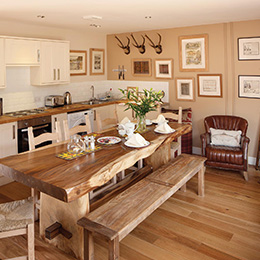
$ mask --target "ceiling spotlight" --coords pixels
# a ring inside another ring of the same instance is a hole
[[[151,19],[153,17],[149,15],[144,17],[146,18],[144,19]]]
[[[100,28],[102,26],[100,25],[94,24],[90,24],[91,27]]]
[[[81,17],[85,20],[102,20],[102,17],[100,16],[92,15],[89,15]]]
[[[37,15],[37,18],[44,19],[46,17],[43,15]]]

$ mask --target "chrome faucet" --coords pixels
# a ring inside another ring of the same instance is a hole
[[[91,100],[95,100],[94,93],[94,86],[92,85],[90,89],[91,89],[92,93],[92,95]]]

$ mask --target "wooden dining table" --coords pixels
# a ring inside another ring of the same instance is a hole
[[[140,160],[145,158],[146,163],[156,169],[170,160],[170,143],[178,137],[191,131],[191,126],[187,124],[181,124],[170,122],[169,125],[176,131],[169,134],[159,134],[154,131],[155,125],[147,126],[147,132],[141,135],[151,144],[142,148],[134,148],[128,147],[124,144],[125,140],[123,137],[120,143],[109,145],[99,145],[101,149],[96,151],[72,160],[65,160],[57,157],[58,154],[67,151],[67,141],[40,148],[30,152],[14,155],[0,159],[0,171],[3,175],[23,184],[36,189],[41,192],[40,229],[40,236],[45,240],[79,259],[83,259],[83,230],[77,226],[77,220],[84,216],[90,211],[89,202],[89,192],[111,180],[117,173],[130,167]],[[51,240],[46,239],[45,234],[45,229],[57,221],[62,224],[65,229],[72,233],[72,237],[69,239],[63,236],[58,236]],[[108,130],[98,133],[96,138],[104,136],[119,136],[116,127]]]

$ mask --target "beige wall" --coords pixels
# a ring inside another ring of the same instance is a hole
[[[105,80],[107,77],[106,73],[107,69],[105,67],[105,75],[95,76],[89,76],[89,48],[106,48],[106,35],[97,31],[87,30],[76,30],[64,29],[46,26],[33,25],[28,23],[23,23],[12,21],[4,21],[0,20],[0,35],[14,36],[25,37],[38,38],[49,39],[66,40],[70,41],[70,50],[87,50],[87,58],[88,62],[87,67],[87,76],[71,76],[71,83],[97,80]]]
[[[166,29],[133,33],[140,42],[141,40],[141,34],[147,33],[153,39],[157,39],[156,33],[159,32],[162,36],[162,41],[163,51],[159,56],[146,42],[146,51],[143,55],[138,52],[138,50],[131,45],[131,53],[126,56],[117,45],[114,35],[107,35],[108,69],[108,80],[117,80],[117,73],[111,71],[120,65],[124,65],[127,70],[126,75],[126,80],[155,80],[161,81],[161,79],[155,79],[154,64],[154,59],[170,58],[174,58],[174,77],[194,77],[196,90],[195,93],[196,98],[195,102],[185,101],[177,101],[176,98],[174,79],[169,80],[170,90],[170,103],[171,107],[176,108],[182,106],[183,108],[192,107],[193,113],[193,147],[200,147],[200,134],[204,132],[203,120],[206,116],[214,114],[228,114],[240,116],[246,118],[249,123],[248,135],[251,140],[249,151],[249,156],[256,157],[256,144],[258,140],[260,103],[260,99],[244,99],[238,98],[238,92],[237,79],[238,75],[260,75],[260,61],[242,61],[238,62],[237,53],[237,38],[245,36],[259,36],[260,20],[253,21],[234,23],[197,26],[181,28]],[[214,98],[198,97],[197,84],[197,72],[180,72],[179,65],[178,37],[186,35],[195,35],[198,34],[208,34],[209,38],[209,71],[204,74],[220,73],[223,77],[223,98]],[[131,74],[131,58],[152,58],[152,77],[133,77]],[[130,37],[130,33],[126,33],[117,35],[126,43],[126,36]]]

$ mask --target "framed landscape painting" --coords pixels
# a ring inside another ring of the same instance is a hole
[[[260,60],[260,37],[251,37],[249,38],[238,38],[238,58],[240,61],[243,60]]]
[[[243,75],[238,76],[239,86],[238,96],[242,98],[260,98],[260,75],[247,75],[249,76]]]
[[[173,77],[173,60],[171,59],[156,59],[155,62],[155,74],[156,78],[163,79],[172,79]]]
[[[195,99],[195,84],[194,78],[176,78],[176,100],[181,101],[194,101]]]
[[[198,96],[201,97],[222,97],[222,74],[199,74],[197,75],[198,85]]]
[[[70,50],[70,74],[71,76],[86,75],[87,73],[87,51],[74,50]]]
[[[208,37],[207,33],[202,35],[187,36],[183,36],[179,37],[179,61],[180,71],[188,71],[192,72],[201,71],[208,71]]]
[[[132,59],[132,72],[133,76],[150,76],[152,75],[151,68],[151,59],[143,59],[139,58],[141,59]]]
[[[91,48],[90,51],[90,75],[104,75],[104,49],[97,49]]]

